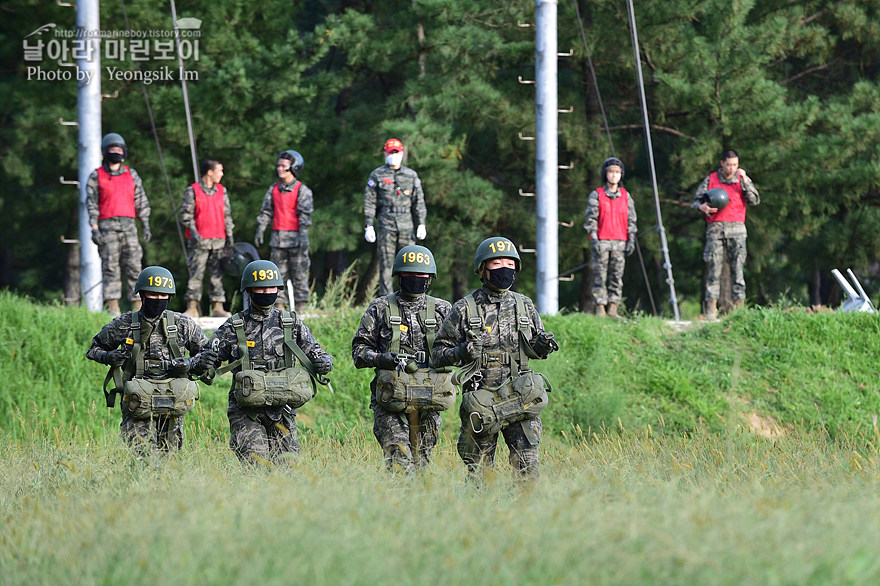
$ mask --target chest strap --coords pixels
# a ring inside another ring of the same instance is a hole
[[[430,368],[433,368],[433,361],[431,357],[432,350],[439,326],[436,316],[436,299],[432,296],[426,294],[426,308],[419,311],[417,318],[425,335],[427,349],[424,360],[417,360],[421,362],[426,362]],[[399,353],[401,349],[400,335],[402,322],[402,317],[396,293],[386,296],[389,306],[385,316],[387,326],[391,331],[392,336],[388,351],[394,353]],[[409,348],[409,353],[422,354],[414,352],[414,348]]]

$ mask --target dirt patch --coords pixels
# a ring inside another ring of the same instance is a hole
[[[772,416],[767,416],[763,417],[754,412],[750,413],[742,414],[743,419],[748,423],[749,429],[760,436],[770,438],[783,436],[785,433],[784,429],[776,422]]]

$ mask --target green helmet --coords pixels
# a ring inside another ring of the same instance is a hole
[[[284,284],[278,267],[272,262],[267,260],[256,260],[249,263],[245,268],[242,274],[241,283],[241,290],[242,292],[251,287],[273,287],[271,286],[283,287]]]
[[[437,272],[435,260],[432,253],[428,248],[417,245],[408,245],[403,248],[397,253],[392,270],[392,276],[402,272],[422,273],[436,276]]]
[[[101,148],[102,156],[106,158],[110,147],[115,146],[120,146],[123,150],[123,158],[128,158],[128,153],[127,146],[123,137],[116,133],[109,133],[102,138]]]
[[[724,189],[719,187],[711,189],[706,193],[707,203],[712,207],[720,210],[727,206],[729,202],[729,193]]]
[[[478,246],[474,260],[474,272],[478,274],[480,269],[487,260],[498,258],[514,258],[516,271],[520,271],[520,259],[515,245],[509,239],[499,236],[486,239]]]
[[[164,267],[156,266],[150,266],[143,269],[139,275],[134,289],[134,293],[145,291],[175,295],[176,291],[175,281],[170,271]]]

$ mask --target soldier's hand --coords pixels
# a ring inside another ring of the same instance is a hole
[[[325,354],[320,356],[313,360],[313,363],[315,367],[315,370],[318,374],[323,375],[329,374],[332,370],[333,366],[333,358],[330,354]]]
[[[144,224],[143,227],[143,238],[145,243],[149,243],[151,239],[151,230],[149,224]]]
[[[101,230],[95,229],[91,229],[91,239],[95,245],[100,246],[104,245],[104,240],[103,236],[100,231]]]
[[[107,365],[116,367],[120,367],[124,365],[129,356],[127,351],[120,349],[105,352],[102,357],[102,362]]]
[[[624,251],[627,257],[631,255],[635,251],[636,239],[635,234],[631,234],[626,243]]]
[[[263,243],[263,230],[258,229],[254,237],[254,243],[256,247],[260,247]]]
[[[169,374],[175,377],[182,377],[186,375],[189,370],[190,366],[190,361],[186,358],[182,357],[178,357],[171,360],[171,364],[169,370]]]
[[[707,203],[703,203],[698,208],[706,214],[709,215],[716,213],[719,209],[712,207]]]
[[[374,227],[372,226],[366,226],[365,231],[365,240],[369,243],[376,243],[376,235]]]
[[[467,363],[475,361],[481,358],[483,345],[481,338],[478,336],[468,334],[468,340],[459,345],[456,349],[456,356],[458,360],[464,363]]]
[[[423,240],[425,239],[427,234],[426,231],[426,227],[424,224],[420,224],[417,228],[416,234],[416,238],[419,240]]]
[[[381,353],[376,356],[376,366],[381,369],[388,370],[393,370],[397,368],[397,358],[395,353],[387,352],[385,353]]]
[[[551,352],[559,350],[559,346],[555,339],[553,334],[549,332],[540,332],[532,346],[535,353],[539,356],[544,357],[548,356]]]
[[[220,362],[217,352],[210,348],[206,348],[201,351],[191,360],[189,372],[197,376],[205,373],[210,368],[216,367]]]

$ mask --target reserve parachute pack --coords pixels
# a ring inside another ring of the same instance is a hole
[[[531,371],[528,367],[528,358],[539,358],[528,344],[531,321],[521,294],[509,292],[515,296],[519,347],[515,356],[507,353],[484,353],[481,359],[464,366],[456,375],[455,384],[464,384],[472,380],[472,390],[463,393],[460,414],[462,420],[476,437],[490,436],[498,433],[510,424],[520,422],[530,443],[536,446],[538,439],[527,420],[537,417],[549,402],[548,394],[552,389],[549,382],[543,374]],[[479,383],[479,372],[482,366],[487,366],[493,363],[504,364],[505,359],[510,361],[512,375],[500,385],[493,387],[481,387]],[[471,293],[465,297],[469,334],[476,335],[484,329],[484,318]]]
[[[121,393],[123,406],[128,410],[134,419],[149,419],[155,416],[181,416],[191,411],[199,397],[199,388],[196,382],[187,378],[173,378],[151,379],[144,378],[144,374],[159,375],[164,374],[170,366],[166,361],[146,361],[142,346],[141,323],[137,312],[131,312],[131,337],[125,341],[130,347],[131,356],[125,363],[124,368],[112,367],[104,381],[104,392],[108,407],[115,407],[115,393]],[[173,358],[181,358],[183,354],[179,344],[178,331],[173,312],[166,310],[160,320]],[[108,391],[107,386],[112,377],[116,389]]]
[[[284,355],[282,368],[270,368],[266,371],[255,369],[249,356],[243,318],[240,313],[230,317],[237,340],[240,358],[216,370],[216,374],[223,374],[241,365],[241,371],[234,373],[233,388],[233,398],[241,407],[275,407],[285,405],[295,408],[299,408],[312,399],[317,391],[315,383],[328,384],[328,380],[317,374],[311,361],[293,339],[294,314],[289,311],[282,311],[281,322],[284,335],[283,349]],[[294,355],[298,361],[301,366],[294,366]]]
[[[426,334],[426,343],[427,349],[423,358],[419,353],[406,352],[402,354],[412,356],[404,367],[393,370],[376,369],[376,398],[378,403],[389,412],[442,411],[449,409],[455,404],[456,390],[452,382],[451,369],[434,369],[431,353],[439,324],[436,318],[434,297],[426,294],[426,309],[419,312],[418,317],[419,322]],[[389,308],[385,315],[386,323],[393,335],[387,351],[401,355],[400,335],[402,323],[401,313],[396,294],[392,294],[387,297]],[[417,362],[428,363],[428,368],[418,368]]]

